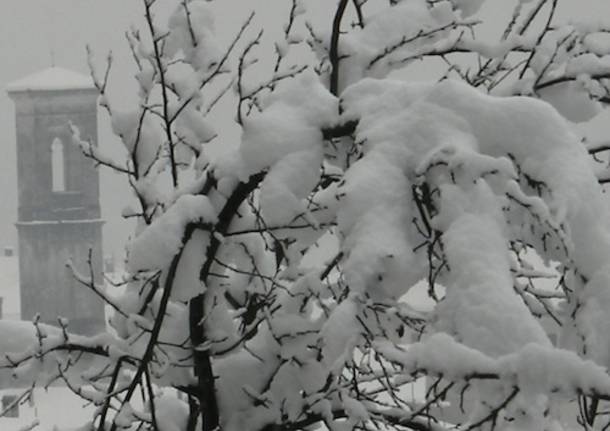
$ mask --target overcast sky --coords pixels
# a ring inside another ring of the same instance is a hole
[[[101,60],[110,49],[115,58],[110,87],[110,95],[120,95],[120,103],[128,103],[131,99],[127,96],[133,84],[133,70],[123,32],[131,25],[141,26],[143,12],[140,0],[0,0],[0,55],[3,60],[0,69],[0,129],[3,154],[0,160],[0,246],[16,245],[16,171],[14,117],[13,106],[5,91],[6,85],[12,81],[50,66],[54,60],[55,65],[87,73],[85,45],[89,44]],[[267,33],[273,34],[273,22],[280,23],[290,1],[286,0],[216,0],[218,10],[217,27],[222,38],[228,40],[250,10],[257,7],[259,14],[258,24],[264,26]],[[129,198],[119,177],[105,172],[102,176],[102,203],[104,216],[107,221],[105,241],[106,252],[119,252],[121,239],[130,231],[119,222],[118,214]],[[563,0],[559,15],[563,17],[606,17],[610,22],[610,0]],[[506,22],[507,12],[514,4],[512,0],[489,0],[483,15],[489,22],[488,28],[493,29]],[[100,115],[99,140],[102,146],[117,152],[120,146],[110,132],[108,121],[104,115]],[[323,6],[330,4],[333,0],[304,0],[314,6],[318,23],[331,22],[332,16],[323,13]],[[598,119],[597,133],[602,134],[606,131]],[[165,7],[176,2],[169,0],[158,0]]]
[[[135,100],[133,73],[133,66],[124,35],[125,31],[132,25],[143,27],[142,1],[137,0],[0,0],[0,54],[4,60],[0,69],[0,129],[3,155],[0,159],[0,194],[2,201],[0,208],[0,247],[16,245],[16,167],[14,107],[5,90],[8,83],[51,66],[53,62],[58,66],[88,74],[85,46],[90,44],[101,66],[108,50],[112,50],[114,59],[109,91],[112,100],[120,106],[126,107]],[[132,229],[121,222],[118,215],[130,197],[122,177],[102,170],[102,199],[103,215],[106,221],[105,232],[106,252],[121,252],[121,238],[127,235]],[[222,11],[218,20],[218,28],[222,39],[228,40],[250,11],[243,4],[256,2],[244,1],[224,2],[218,5]],[[99,143],[114,154],[120,154],[121,146],[111,132],[108,120],[104,112],[100,111],[99,120]],[[281,0],[264,0],[257,3],[265,6],[258,22],[266,26],[275,12],[283,12],[286,7],[271,7],[274,3],[281,4]],[[166,15],[174,1],[167,0],[159,0],[162,10]]]

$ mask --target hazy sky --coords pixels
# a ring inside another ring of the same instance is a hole
[[[54,55],[55,65],[87,73],[85,46],[88,42],[97,51],[102,53],[112,49],[117,54],[117,81],[125,81],[119,74],[128,73],[123,32],[138,16],[138,2],[122,0],[1,0],[0,5],[0,50],[3,60],[0,70],[0,129],[3,153],[0,163],[0,191],[2,198],[2,205],[0,209],[0,246],[16,245],[16,231],[14,224],[16,217],[16,173],[14,111],[12,102],[7,96],[5,90],[7,84],[19,78],[50,66]],[[100,124],[100,142],[109,140],[108,124]],[[103,194],[106,202],[113,201],[108,181],[104,181]]]
[[[5,89],[10,82],[50,66],[54,60],[55,65],[88,74],[85,47],[89,43],[96,55],[98,62],[102,67],[107,51],[112,50],[114,60],[109,89],[110,97],[117,105],[127,107],[135,99],[133,74],[134,70],[124,33],[132,25],[143,27],[142,0],[0,0],[0,52],[4,60],[0,69],[0,129],[3,154],[0,161],[0,247],[16,245],[16,163],[14,117],[13,103],[7,96]],[[122,239],[130,233],[131,228],[125,226],[118,215],[131,197],[122,177],[102,169],[102,206],[104,218],[107,222],[105,228],[105,252],[120,252]],[[218,22],[220,38],[228,40],[250,11],[244,4],[256,4],[249,1],[226,1],[219,5],[221,12]],[[99,122],[99,141],[101,146],[115,154],[121,154],[121,145],[111,132],[107,116],[100,109]],[[257,22],[267,24],[275,11],[283,12],[286,7],[272,7],[274,3],[281,4],[281,0],[263,0],[257,3],[265,6]],[[161,10],[167,13],[176,1],[160,0]]]
[[[0,246],[16,245],[16,174],[14,112],[12,103],[5,93],[5,86],[12,81],[50,66],[54,58],[55,65],[87,73],[85,45],[89,43],[101,61],[109,49],[113,51],[115,60],[110,85],[110,95],[120,95],[120,103],[129,102],[130,89],[133,85],[133,69],[123,32],[132,24],[142,26],[142,0],[0,0],[0,53],[3,60],[0,70],[0,129],[3,154],[0,160]],[[259,9],[258,24],[264,26],[267,33],[273,34],[273,21],[280,24],[286,8],[290,2],[286,0],[216,0],[219,11],[216,24],[222,38],[227,40],[251,9]],[[120,239],[130,232],[119,220],[118,214],[129,198],[126,188],[119,176],[102,172],[102,204],[106,227],[105,246],[107,252],[120,250]],[[610,0],[563,0],[560,16],[579,17],[588,16],[606,18],[610,21]],[[514,0],[489,0],[483,12],[491,30],[505,23]],[[119,142],[112,136],[106,116],[100,113],[99,143],[117,154],[120,150]],[[318,23],[330,22],[333,17],[320,11],[333,0],[304,0],[315,8]],[[165,9],[176,2],[171,0],[158,0]],[[602,120],[598,120],[597,133],[605,133]],[[234,113],[230,112],[226,114],[227,122]]]

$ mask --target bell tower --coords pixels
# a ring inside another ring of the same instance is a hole
[[[90,335],[104,328],[104,306],[102,301],[88,288],[77,281],[65,263],[70,259],[78,272],[89,278],[92,273],[96,284],[102,284],[102,224],[99,201],[99,176],[93,162],[83,156],[79,147],[72,143],[69,127],[70,122],[78,127],[82,137],[97,145],[97,92],[90,78],[62,68],[52,67],[14,82],[8,86],[8,93],[15,105],[16,118],[18,191],[18,222],[21,319],[30,320],[39,313],[42,322],[57,325],[58,316],[69,318],[69,331]]]

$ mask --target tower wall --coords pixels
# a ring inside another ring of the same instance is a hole
[[[58,316],[69,318],[69,331],[85,334],[96,333],[104,328],[104,303],[94,292],[76,280],[65,264],[70,259],[79,273],[86,277],[92,277],[97,284],[103,284],[102,221],[100,217],[99,194],[99,175],[92,160],[84,157],[79,147],[72,142],[69,122],[79,127],[81,137],[97,145],[97,92],[92,89],[32,90],[10,92],[16,111],[18,182],[18,220],[21,303],[21,319],[29,320],[39,313],[42,322],[57,325]],[[57,139],[61,144],[63,189],[54,191],[52,145]]]
[[[85,158],[78,146],[72,143],[71,134],[68,125],[72,122],[79,128],[82,138],[90,140],[97,145],[97,93],[91,90],[27,92],[15,94],[17,143],[19,221],[77,219],[100,218],[99,197],[99,176],[92,161]],[[59,138],[63,145],[66,192],[52,192],[52,173],[51,146],[55,138]]]
[[[19,238],[20,256],[21,314],[23,320],[30,320],[39,313],[42,322],[57,325],[59,316],[69,318],[69,331],[84,334],[93,334],[104,328],[103,302],[91,290],[76,279],[71,269],[65,265],[70,260],[78,273],[87,278],[91,278],[90,259],[93,270],[93,281],[99,285],[103,283],[102,265],[101,220],[80,220],[75,222],[65,221],[37,221],[17,223]]]

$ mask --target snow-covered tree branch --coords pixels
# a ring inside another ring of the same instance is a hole
[[[287,1],[281,38],[268,44],[252,12],[226,46],[217,40],[213,1],[177,0],[168,23],[156,19],[156,0],[143,0],[144,28],[127,32],[138,85],[138,101],[131,111],[117,110],[107,92],[111,63],[100,73],[91,52],[89,59],[100,100],[125,148],[125,160],[116,160],[72,133],[86,156],[128,178],[135,200],[123,213],[140,221],[128,247],[127,274],[120,286],[101,286],[100,281],[75,273],[84,288],[93,289],[111,305],[108,332],[91,338],[71,335],[68,322],[59,319],[59,327],[2,325],[0,337],[26,344],[26,349],[6,351],[0,363],[22,381],[42,386],[58,379],[98,409],[84,429],[103,431],[146,429],[164,431],[344,429],[465,430],[559,430],[608,428],[610,345],[610,209],[601,184],[608,181],[607,144],[588,143],[572,125],[596,116],[610,101],[610,27],[589,23],[562,23],[556,18],[557,0],[514,1],[514,10],[496,41],[478,36],[480,0],[361,0],[329,2],[326,28],[310,18],[304,0]],[[231,103],[240,142],[223,142],[221,155],[208,149],[226,136],[210,119],[222,99]],[[387,77],[408,70],[413,62],[441,60],[446,64],[438,79],[424,83]]]

